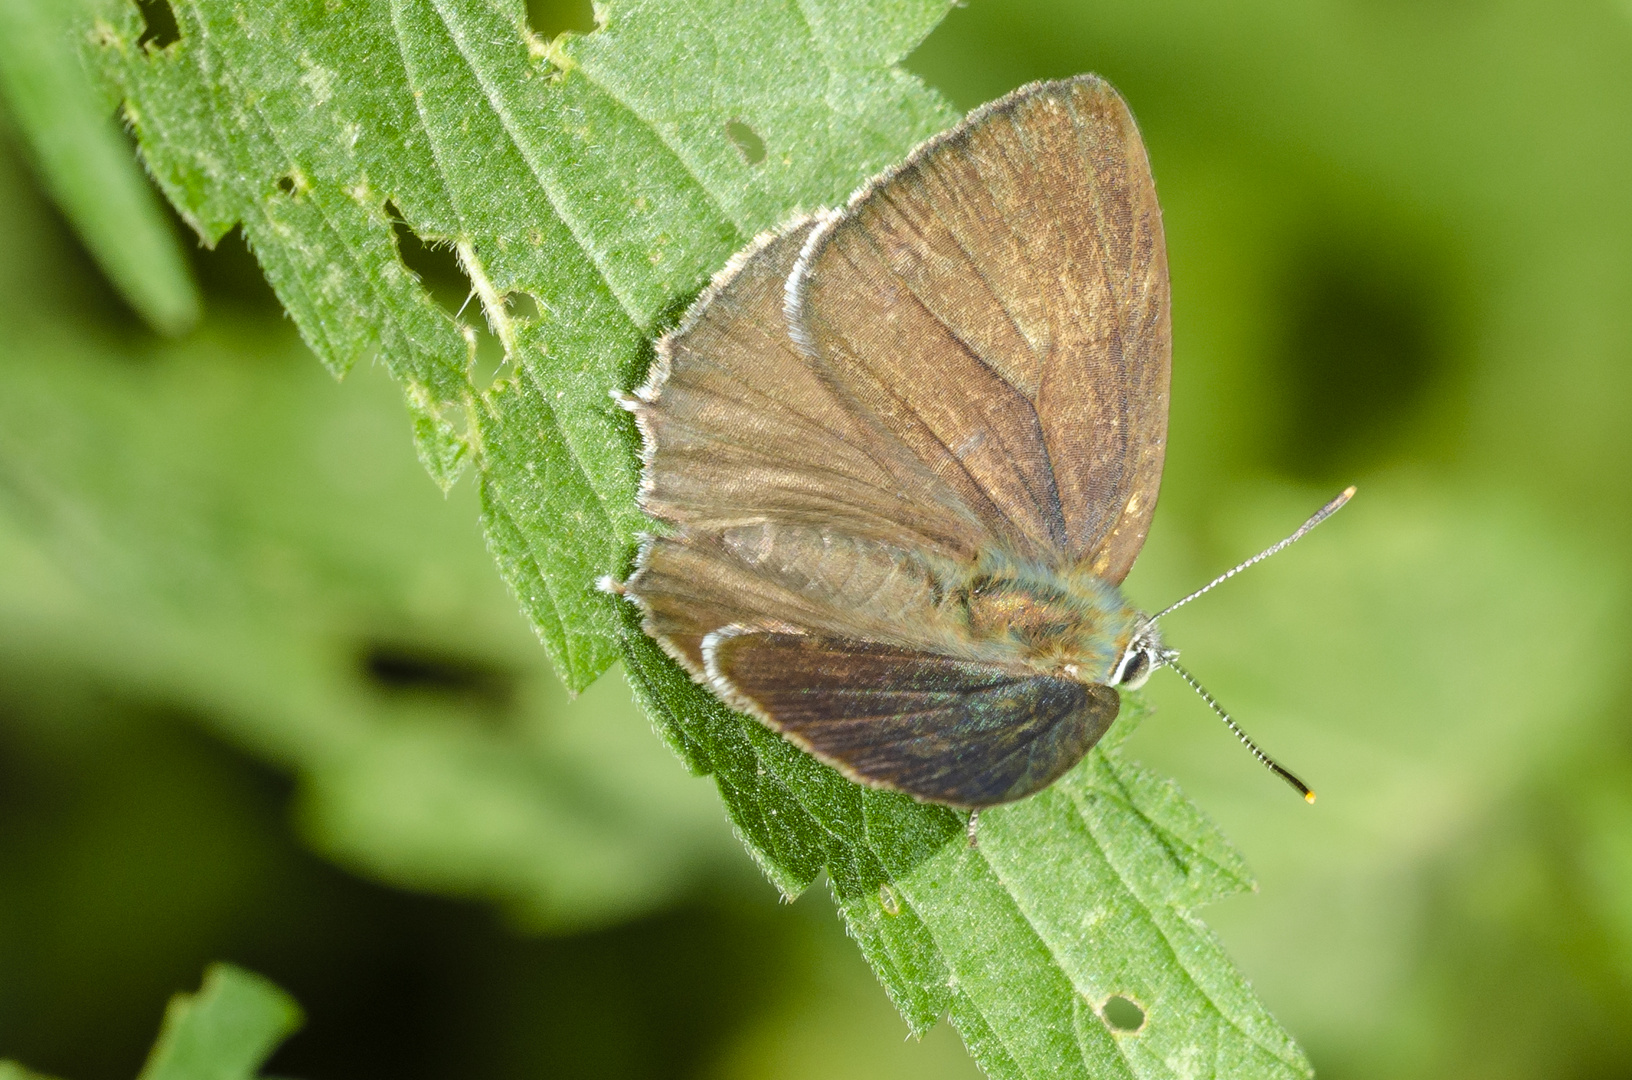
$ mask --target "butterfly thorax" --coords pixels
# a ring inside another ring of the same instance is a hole
[[[961,624],[978,652],[1022,663],[1029,667],[1090,683],[1108,683],[1143,617],[1125,601],[1116,587],[1086,569],[1063,571],[990,552],[945,594],[950,615]]]

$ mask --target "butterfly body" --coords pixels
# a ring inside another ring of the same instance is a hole
[[[1125,103],[1099,78],[1084,76],[1026,87],[981,109],[863,187],[844,208],[792,221],[738,253],[659,346],[649,381],[621,403],[634,413],[646,446],[640,504],[664,529],[642,542],[633,575],[617,588],[643,608],[645,629],[698,681],[854,780],[969,809],[1015,800],[1044,787],[1081,759],[1118,715],[1117,685],[1137,686],[1161,645],[1118,588],[1143,542],[1155,504],[1165,446],[1170,338],[1165,247],[1149,164]]]
[[[1088,570],[1057,571],[995,552],[987,553],[948,594],[975,652],[998,662],[1011,662],[1085,682],[1109,684],[1115,666],[1127,650],[1143,616],[1125,602],[1117,588]]]

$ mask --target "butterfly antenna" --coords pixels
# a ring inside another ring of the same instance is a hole
[[[1170,667],[1209,705],[1230,730],[1263,765],[1297,790],[1307,803],[1313,803],[1317,796],[1305,783],[1259,748],[1194,676],[1176,662],[1175,657],[1171,655],[1163,658],[1164,666]]]
[[[1180,607],[1196,599],[1246,569],[1274,555],[1299,540],[1343,506],[1356,492],[1356,487],[1351,485],[1313,515],[1292,534],[1276,544],[1235,566],[1206,585],[1167,607],[1145,621],[1144,625],[1150,625]]]

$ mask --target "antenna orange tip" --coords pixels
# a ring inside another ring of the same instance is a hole
[[[1357,486],[1351,484],[1344,490],[1343,494],[1345,498],[1351,498],[1357,491]]]
[[[1312,791],[1307,791],[1304,796],[1306,802],[1312,804],[1316,801],[1316,794]]]

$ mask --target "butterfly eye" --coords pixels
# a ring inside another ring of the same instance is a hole
[[[1113,679],[1115,685],[1136,689],[1144,684],[1152,669],[1150,657],[1146,649],[1139,647],[1128,650],[1124,656]]]

